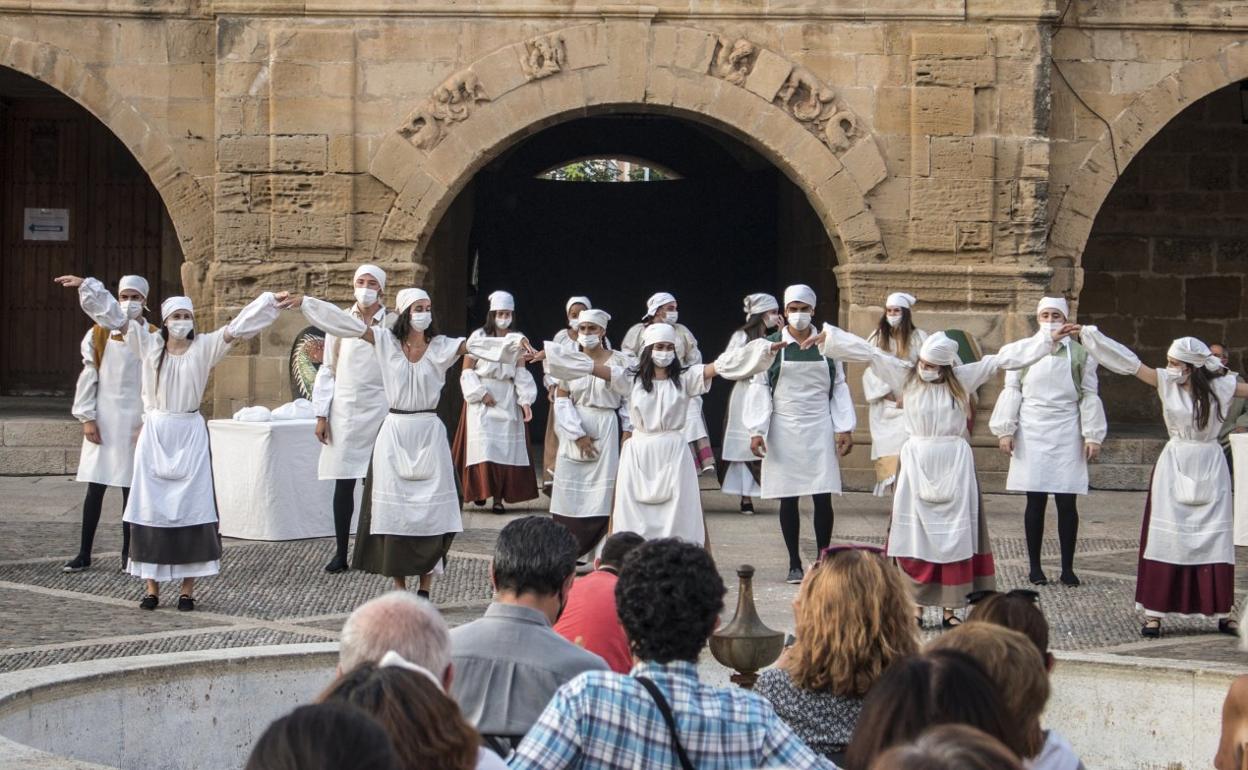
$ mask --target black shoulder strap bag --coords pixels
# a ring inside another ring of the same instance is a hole
[[[668,727],[675,751],[682,770],[696,770],[687,754],[679,738],[673,713],[667,701],[653,680],[636,675],[635,679],[648,691],[662,715]]]

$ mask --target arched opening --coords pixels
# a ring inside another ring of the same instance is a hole
[[[52,277],[66,273],[93,275],[113,286],[123,274],[143,274],[152,286],[148,306],[155,309],[164,295],[180,293],[181,247],[157,188],[125,145],[90,112],[52,87],[13,70],[0,67],[0,396],[70,396],[83,362],[78,347],[89,322],[78,308],[76,295],[53,284]]]
[[[565,121],[525,137],[484,167],[456,198],[436,228],[425,254],[432,284],[453,308],[463,298],[464,316],[446,323],[463,331],[479,327],[488,306],[486,295],[500,287],[516,293],[520,328],[535,341],[549,338],[565,324],[564,303],[569,295],[584,294],[614,316],[608,335],[615,345],[644,313],[646,298],[655,291],[668,290],[679,298],[681,319],[697,335],[706,360],[714,359],[743,321],[742,297],[756,291],[779,293],[787,283],[808,282],[819,294],[819,315],[835,321],[839,305],[833,269],[837,262],[835,247],[804,193],[767,159],[737,139],[701,123],[667,115],[622,112]],[[660,184],[570,184],[537,177],[544,171],[578,158],[638,158],[672,171],[676,177]],[[704,402],[713,444],[719,443],[729,389],[719,387]],[[539,440],[547,404],[539,400],[533,439]]]
[[[1191,104],[1151,139],[1127,166],[1097,214],[1083,255],[1084,285],[1080,298],[1080,320],[1102,326],[1107,333],[1133,347],[1148,365],[1163,365],[1168,344],[1177,336],[1192,335],[1208,343],[1228,343],[1234,370],[1243,371],[1248,333],[1248,129],[1248,109],[1241,83],[1232,83]],[[1156,398],[1134,378],[1109,377],[1101,385],[1109,420],[1119,423],[1157,423],[1160,415]]]

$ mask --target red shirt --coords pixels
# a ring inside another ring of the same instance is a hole
[[[626,674],[632,669],[633,660],[625,632],[618,619],[614,591],[618,577],[611,571],[597,570],[575,581],[562,614],[553,629],[566,639],[601,657],[614,672]]]

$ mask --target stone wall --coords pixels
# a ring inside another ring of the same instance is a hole
[[[1085,282],[1080,304],[1080,320],[1100,325],[1110,335],[1132,347],[1149,365],[1164,366],[1167,345],[1176,337],[1193,335],[1208,343],[1226,342],[1232,350],[1233,368],[1242,372],[1248,339],[1248,136],[1238,83],[1219,90],[1186,109],[1150,141],[1125,170],[1097,216],[1084,256]],[[1154,395],[1137,380],[1107,375],[1102,387],[1111,421],[1154,421],[1161,415]]]

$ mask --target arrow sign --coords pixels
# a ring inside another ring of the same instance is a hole
[[[64,242],[69,240],[69,209],[26,208],[24,210],[23,235],[25,241],[57,241]]]

